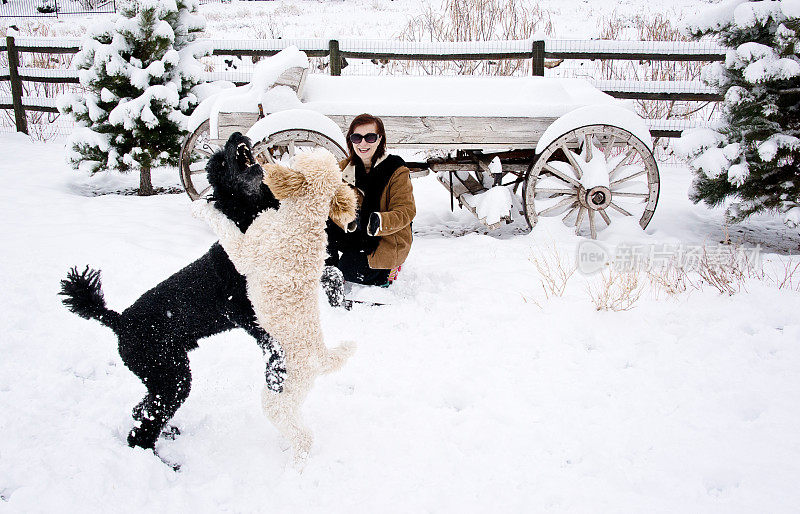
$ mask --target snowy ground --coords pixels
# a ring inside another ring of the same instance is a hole
[[[125,446],[131,409],[144,392],[141,384],[120,362],[113,334],[98,323],[83,320],[65,310],[55,293],[69,266],[89,264],[103,269],[105,295],[112,309],[123,309],[153,285],[204,253],[214,238],[203,223],[191,217],[185,194],[146,198],[90,194],[134,179],[83,179],[63,164],[63,147],[16,136],[0,136],[0,212],[5,240],[0,250],[0,327],[0,511],[7,512],[493,512],[794,512],[800,500],[800,412],[800,346],[800,293],[752,278],[738,295],[721,296],[710,286],[671,297],[647,288],[631,311],[596,311],[586,288],[598,278],[575,274],[563,297],[546,298],[532,256],[543,256],[554,246],[571,260],[580,240],[554,221],[545,220],[530,234],[487,235],[466,211],[450,212],[446,191],[429,176],[414,182],[418,209],[413,250],[397,284],[381,294],[391,305],[348,312],[322,307],[327,343],[356,340],[360,349],[341,371],[319,380],[304,409],[317,438],[306,471],[299,477],[283,473],[288,455],[277,433],[260,412],[259,398],[263,374],[259,349],[239,330],[207,339],[192,355],[193,394],[173,419],[183,432],[176,440],[159,442],[161,455],[184,465],[176,474],[151,453]],[[685,197],[690,175],[684,167],[662,166],[663,190],[658,210],[647,232],[620,230],[601,234],[601,244],[673,242],[714,243],[722,237],[721,212],[690,204]],[[767,245],[766,268],[779,269],[798,249],[798,235],[765,216],[736,229]],[[175,171],[166,171],[155,179],[161,185],[176,184]]]

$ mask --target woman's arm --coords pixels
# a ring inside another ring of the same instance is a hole
[[[404,166],[394,172],[387,186],[388,196],[388,210],[374,213],[368,221],[368,234],[376,236],[388,236],[408,226],[415,216],[416,211],[409,169]]]

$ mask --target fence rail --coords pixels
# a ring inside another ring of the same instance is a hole
[[[276,40],[221,40],[201,39],[212,51],[212,55],[259,58],[272,55],[289,46],[297,46],[310,57],[327,58],[329,74],[340,75],[347,58],[386,62],[395,60],[414,61],[495,61],[507,59],[530,60],[532,75],[543,76],[549,60],[680,62],[724,61],[726,48],[712,43],[677,42],[556,40],[525,40],[511,41],[436,43],[371,40],[282,39]],[[0,96],[0,109],[13,109],[17,131],[27,132],[26,111],[58,112],[54,99],[24,96],[23,82],[54,84],[78,84],[78,70],[20,67],[20,53],[73,54],[80,50],[80,38],[37,38],[8,36],[0,48],[8,57],[8,68],[0,68],[0,81],[11,81],[11,96]],[[592,80],[597,88],[619,99],[716,102],[722,100],[722,95],[716,89],[708,87],[697,81],[662,81]],[[249,82],[252,71],[207,71],[205,80],[228,80],[240,85]],[[649,120],[652,134],[657,137],[675,137],[681,133],[664,120]]]

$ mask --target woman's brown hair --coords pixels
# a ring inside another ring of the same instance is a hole
[[[386,147],[386,135],[384,125],[381,119],[370,114],[365,113],[357,116],[353,119],[349,127],[346,137],[346,141],[348,153],[348,163],[354,164],[355,151],[352,143],[349,138],[354,132],[355,128],[359,126],[374,123],[377,128],[377,133],[380,137],[380,143],[372,158],[372,164],[379,158],[384,155]]]

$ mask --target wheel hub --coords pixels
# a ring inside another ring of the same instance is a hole
[[[607,187],[603,186],[597,186],[586,191],[582,197],[582,204],[586,207],[593,210],[602,210],[606,208],[610,205],[612,198],[611,190]]]

